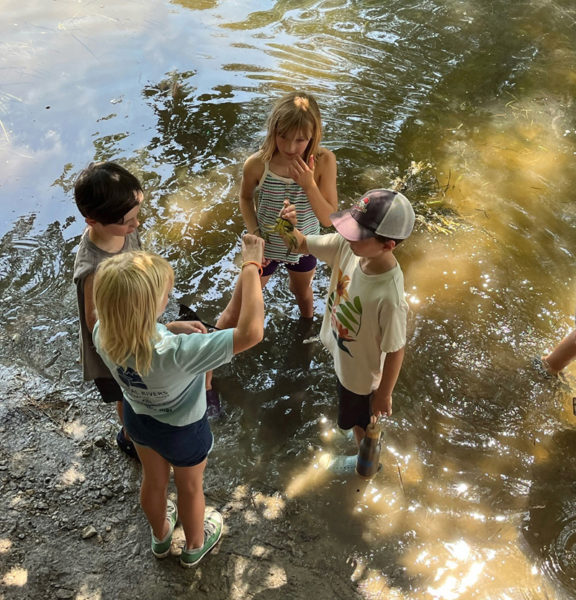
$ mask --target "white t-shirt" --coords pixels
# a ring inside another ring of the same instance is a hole
[[[141,375],[135,370],[133,361],[129,360],[126,368],[115,365],[101,348],[99,337],[99,322],[96,322],[92,336],[96,349],[108,367],[112,375],[121,387],[125,398],[130,404],[135,413],[149,415],[164,423],[177,426],[184,426],[202,419],[206,409],[205,373],[210,370],[230,362],[233,356],[233,328],[205,334],[173,334],[164,325],[157,323],[156,328],[160,338],[154,344],[151,371],[146,375]]]
[[[325,311],[320,336],[323,343],[333,356],[336,373],[341,384],[354,393],[363,395],[370,394],[380,383],[385,353],[399,351],[406,343],[406,325],[408,306],[405,299],[403,274],[398,264],[387,272],[375,275],[366,275],[360,268],[359,259],[351,250],[348,242],[338,233],[323,235],[311,235],[306,237],[307,246],[311,254],[328,264],[332,270]]]

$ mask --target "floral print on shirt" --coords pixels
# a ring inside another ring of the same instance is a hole
[[[346,345],[355,341],[360,330],[362,318],[362,304],[359,296],[355,296],[352,300],[349,296],[348,291],[348,287],[350,283],[350,277],[346,275],[339,269],[336,289],[331,292],[328,298],[328,306],[331,316],[332,333],[337,342],[338,347],[343,351],[352,356],[350,349]]]

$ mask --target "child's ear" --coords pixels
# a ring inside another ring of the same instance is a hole
[[[86,216],[85,221],[88,224],[86,225],[92,226],[98,222],[94,219],[87,217]]]
[[[396,246],[396,242],[393,240],[389,239],[383,242],[382,242],[386,250],[393,250]]]

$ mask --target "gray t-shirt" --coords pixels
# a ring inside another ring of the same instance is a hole
[[[80,326],[80,354],[84,379],[91,380],[98,378],[112,378],[111,373],[95,350],[91,333],[87,325],[85,317],[84,286],[86,278],[95,272],[99,264],[106,259],[119,253],[142,249],[137,230],[126,236],[123,248],[117,253],[109,253],[96,246],[89,238],[89,228],[83,233],[75,259],[73,279],[76,286]]]

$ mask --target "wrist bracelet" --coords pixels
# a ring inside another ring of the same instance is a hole
[[[253,235],[257,235],[259,236],[261,232],[260,227],[256,227],[251,233]]]
[[[241,266],[242,271],[244,267],[248,265],[255,265],[258,269],[259,274],[261,277],[263,273],[263,269],[261,264],[255,261],[244,261]]]

